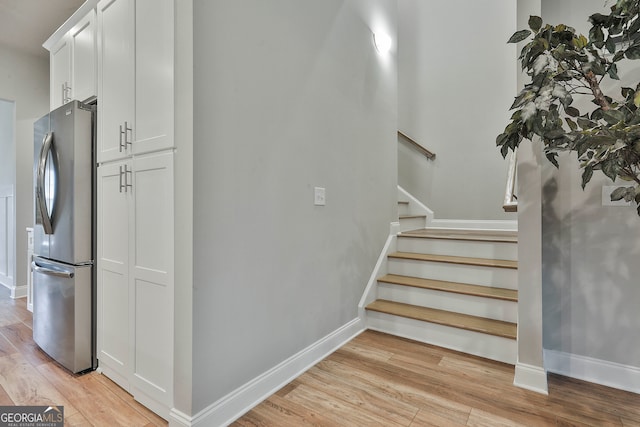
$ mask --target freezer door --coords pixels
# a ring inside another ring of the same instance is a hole
[[[75,373],[95,368],[92,317],[92,266],[71,266],[35,257],[32,264],[33,274],[33,338],[42,350],[66,368]]]

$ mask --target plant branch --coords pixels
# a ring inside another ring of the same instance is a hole
[[[589,87],[594,97],[596,104],[600,106],[602,110],[606,111],[611,109],[611,107],[605,96],[601,90],[599,84],[597,77],[592,71],[585,72],[583,75],[589,85]]]

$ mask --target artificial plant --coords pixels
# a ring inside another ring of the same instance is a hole
[[[590,181],[594,172],[599,170],[613,181],[619,178],[630,184],[616,188],[611,195],[611,200],[635,201],[640,216],[640,83],[634,87],[620,87],[620,96],[614,96],[603,92],[603,79],[619,80],[618,66],[621,62],[640,59],[640,0],[618,0],[608,15],[596,13],[588,17],[591,24],[588,38],[569,26],[544,24],[539,16],[531,16],[528,22],[530,29],[519,30],[509,39],[508,43],[517,43],[533,37],[522,49],[519,59],[523,69],[532,79],[517,96],[511,107],[514,111],[510,122],[496,140],[503,156],[517,148],[523,139],[532,140],[538,136],[543,143],[545,155],[556,167],[558,152],[576,151],[582,173],[582,188]],[[581,111],[573,105],[574,98],[587,96],[595,106],[588,111]]]

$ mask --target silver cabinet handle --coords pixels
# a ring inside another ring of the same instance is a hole
[[[122,193],[124,188],[124,193],[128,192],[128,188],[132,188],[132,183],[129,183],[129,177],[132,176],[132,170],[128,169],[128,166],[125,164],[123,169],[123,166],[119,166],[119,192]],[[123,181],[123,176],[124,178],[124,184]]]
[[[45,135],[41,148],[37,170],[36,189],[36,204],[41,216],[44,232],[48,235],[53,234],[52,219],[48,211],[45,190],[45,176],[48,156],[52,149],[53,139],[53,133],[51,132]]]
[[[33,271],[44,274],[58,277],[69,278],[74,278],[74,272],[61,271],[39,266],[34,260],[31,264]]]
[[[125,121],[124,124],[124,128],[125,136],[124,140],[125,150],[127,145],[131,145],[132,147],[132,129],[129,125],[127,121]]]
[[[119,153],[127,149],[127,145],[132,145],[132,136],[130,139],[129,135],[133,136],[132,135],[132,129],[129,125],[127,121],[125,121],[124,124],[119,126]]]
[[[68,82],[64,82],[62,85],[62,103],[65,104],[71,101],[70,90],[71,92],[71,87],[69,86]]]

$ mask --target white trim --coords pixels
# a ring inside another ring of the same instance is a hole
[[[314,365],[365,330],[362,319],[356,318],[288,359],[225,396],[191,417],[175,409],[170,410],[170,425],[177,426],[193,427],[200,426],[227,426],[241,416]]]
[[[636,367],[559,351],[544,349],[544,356],[545,366],[549,372],[551,372],[578,379],[636,393],[640,393],[640,367]]]
[[[398,185],[397,187],[398,193],[398,200],[405,200],[409,202],[409,212],[414,215],[426,215],[426,225],[428,226],[434,218],[434,212],[412,195],[404,189]]]
[[[515,372],[513,384],[518,387],[546,395],[548,395],[548,390],[547,375],[544,368],[526,364],[518,362],[515,367]]]
[[[15,286],[9,287],[9,288],[11,292],[10,297],[13,299],[25,298],[27,295],[27,286],[25,285],[21,285],[19,286]]]
[[[49,52],[53,46],[65,36],[67,32],[71,30],[76,24],[88,14],[90,10],[96,6],[99,0],[86,0],[47,40],[41,45]]]
[[[169,427],[188,427],[192,426],[192,422],[193,418],[182,412],[174,408],[170,410],[169,419]]]
[[[449,219],[432,219],[428,227],[447,228],[467,229],[500,230],[518,231],[518,225],[517,220],[471,220]]]
[[[387,256],[391,253],[397,251],[397,236],[400,226],[399,222],[392,222],[390,225],[390,233],[382,250],[358,305],[359,317],[364,321],[366,321],[366,314],[365,309],[366,305],[377,299],[377,278],[387,273]]]

